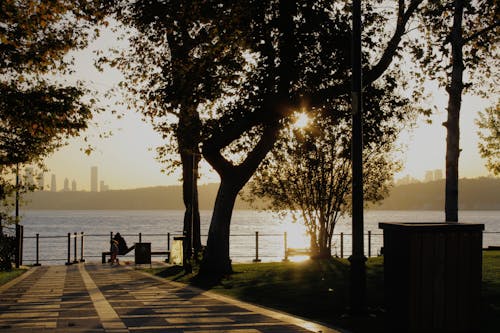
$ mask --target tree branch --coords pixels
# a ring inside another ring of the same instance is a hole
[[[462,42],[462,46],[463,45],[487,33],[495,28],[500,26],[500,20],[497,20],[496,22],[491,25],[488,26],[480,30],[465,38],[463,38]]]
[[[368,86],[378,79],[388,68],[397,52],[402,36],[406,34],[405,27],[409,20],[416,11],[423,0],[411,0],[411,1],[407,9],[405,11],[405,0],[399,0],[397,25],[394,33],[377,64],[376,64],[364,73],[363,82],[363,86]],[[334,95],[345,94],[349,92],[350,84],[348,82],[321,89],[311,94],[310,99],[312,105],[317,106],[323,105],[327,102],[328,98]]]

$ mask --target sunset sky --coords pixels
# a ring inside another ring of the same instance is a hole
[[[99,170],[99,180],[103,180],[111,189],[120,189],[179,184],[180,173],[168,176],[160,172],[161,166],[155,159],[155,147],[162,144],[161,138],[152,129],[150,125],[142,121],[139,114],[131,110],[122,109],[124,117],[120,120],[106,112],[93,119],[99,126],[92,126],[86,133],[96,150],[88,157],[80,150],[86,146],[81,138],[71,140],[69,145],[45,160],[50,170],[45,174],[45,184],[49,184],[51,174],[56,174],[58,190],[62,188],[64,179],[75,180],[79,190],[90,190],[90,166],[97,166]],[[444,169],[445,161],[445,146],[446,130],[441,124],[446,118],[446,110],[447,96],[443,90],[433,89],[434,93],[432,103],[438,107],[439,113],[432,117],[433,122],[430,126],[422,120],[418,122],[417,127],[411,131],[405,131],[400,138],[400,143],[406,146],[403,156],[405,167],[395,178],[401,178],[408,174],[418,179],[423,179],[426,170]],[[493,103],[499,96],[494,96],[490,101],[471,96],[464,96],[461,117],[461,138],[460,177],[470,178],[489,175],[479,155],[477,145],[478,141],[477,128],[473,120],[477,118],[477,113]],[[76,72],[70,79],[85,80],[91,88],[102,92],[116,84],[120,79],[120,74],[114,70],[107,70],[103,74],[94,69],[92,49],[105,48],[114,42],[115,36],[109,31],[104,31],[98,41],[88,50],[76,53]],[[211,171],[205,162],[202,183],[217,182],[218,176]],[[110,130],[115,134],[111,138],[99,139],[97,135]]]

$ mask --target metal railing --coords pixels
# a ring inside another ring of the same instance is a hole
[[[24,261],[32,262],[36,265],[41,265],[40,246],[42,242],[48,241],[55,245],[59,252],[61,246],[66,247],[65,258],[44,255],[43,261],[50,262],[56,261],[60,262],[65,260],[66,265],[84,262],[86,258],[101,258],[102,252],[108,251],[109,242],[113,237],[113,232],[106,234],[84,234],[84,232],[76,232],[65,235],[42,236],[38,234],[23,239],[35,241],[33,252],[34,258],[28,258]],[[247,261],[260,262],[264,259],[271,261],[287,260],[290,255],[289,241],[287,232],[270,234],[262,234],[257,231],[252,234],[237,234],[231,235],[231,258],[236,262],[243,262]],[[352,234],[341,232],[332,236],[331,254],[336,257],[344,258],[350,255]],[[148,234],[140,232],[136,234],[122,234],[123,237],[137,239],[140,244],[145,237],[150,241],[163,244],[162,250],[170,251],[171,238],[175,235],[179,235],[182,233]],[[381,255],[383,243],[383,233],[375,233],[368,231],[365,235],[365,255],[369,257]],[[483,237],[498,236],[500,232],[485,232]],[[85,249],[88,241],[92,240],[91,251]],[[208,235],[202,235],[205,241]],[[19,254],[22,256],[22,249]],[[306,249],[302,249],[307,253]]]

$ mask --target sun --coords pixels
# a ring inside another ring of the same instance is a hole
[[[302,112],[295,114],[295,121],[293,125],[294,128],[298,129],[302,129],[308,126],[310,121],[310,119],[306,113]]]

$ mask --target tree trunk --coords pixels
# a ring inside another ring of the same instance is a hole
[[[449,95],[448,108],[448,117],[445,126],[447,130],[446,167],[445,211],[446,222],[458,223],[458,185],[459,173],[458,169],[459,165],[460,145],[459,146],[460,134],[459,123],[463,85],[463,73],[464,69],[463,60],[463,50],[462,21],[464,5],[464,0],[455,0],[453,25],[450,38],[452,51],[452,69],[450,85],[447,90]]]
[[[192,152],[185,151],[181,153],[181,157],[183,173],[183,200],[185,207],[184,221],[183,228],[183,232],[186,238],[183,244],[185,245],[183,250],[185,258],[191,258],[192,254],[192,249],[194,249],[195,254],[201,251],[200,218],[197,186],[198,164],[200,159],[198,154],[193,156]]]
[[[200,271],[201,275],[209,276],[215,279],[221,278],[224,275],[232,273],[231,261],[229,252],[230,236],[230,225],[234,204],[240,188],[229,180],[222,179],[218,192],[210,225],[206,249]]]

